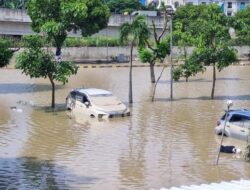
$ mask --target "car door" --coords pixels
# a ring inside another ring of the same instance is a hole
[[[243,126],[241,130],[240,129],[240,133],[241,139],[248,141],[249,139],[250,141],[250,135],[249,137],[250,133],[250,117],[248,116],[244,116],[243,121]]]
[[[75,111],[77,113],[81,115],[85,115],[90,116],[91,114],[90,106],[87,104],[87,100],[86,95],[81,93],[77,93],[76,96]]]
[[[232,137],[243,140],[246,140],[247,135],[249,130],[244,127],[247,126],[247,118],[246,116],[238,114],[234,114],[234,116],[233,114],[229,121],[230,135]],[[246,125],[244,125],[245,123]]]

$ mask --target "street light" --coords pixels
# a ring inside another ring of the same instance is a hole
[[[173,42],[172,35],[172,17],[174,14],[174,10],[172,6],[171,5],[166,7],[166,13],[168,17],[169,15],[170,21],[170,98],[172,102],[173,98],[173,70],[172,55],[172,48],[173,44],[172,40]]]
[[[227,111],[225,116],[224,125],[221,136],[221,140],[219,149],[217,158],[216,165],[218,165],[220,154],[221,150],[221,146],[222,144],[225,131],[225,127],[227,122],[227,119],[230,108],[231,106],[232,108],[233,104],[232,100],[228,100],[227,103]]]

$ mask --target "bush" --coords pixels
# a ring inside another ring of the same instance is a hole
[[[86,46],[93,47],[103,47],[110,46],[108,47],[120,46],[121,44],[118,38],[106,37],[68,37],[65,41],[64,47],[82,47]]]

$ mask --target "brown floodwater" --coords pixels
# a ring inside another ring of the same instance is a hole
[[[50,82],[45,79],[31,79],[15,69],[0,69],[0,189],[71,189],[75,190],[82,189],[100,190],[105,189],[158,189],[165,187],[216,182],[223,180],[233,180],[250,177],[250,164],[245,162],[242,155],[221,154],[218,167],[215,165],[220,138],[214,134],[214,128],[217,120],[224,112],[226,99],[232,99],[234,103],[234,108],[250,108],[250,66],[232,66],[217,74],[215,99],[210,101],[212,70],[208,67],[206,72],[191,78],[188,84],[183,80],[174,84],[174,102],[169,100],[169,72],[167,68],[159,83],[156,94],[156,100],[153,104],[150,100],[152,88],[150,81],[149,68],[133,68],[133,83],[134,103],[131,108],[132,116],[100,121],[82,116],[74,116],[64,109],[65,98],[71,89],[77,87],[89,87],[102,88],[110,91],[127,104],[128,100],[128,68],[107,68],[87,69],[81,68],[76,76],[72,76],[65,86],[57,84],[56,95],[56,104],[58,111],[53,112],[48,108],[51,99]],[[227,138],[224,143],[235,145],[244,148],[247,143]],[[156,76],[160,73],[161,68],[157,67]]]

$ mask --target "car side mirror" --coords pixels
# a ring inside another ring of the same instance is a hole
[[[88,108],[90,105],[91,104],[87,101],[88,102],[84,102],[85,106]]]

